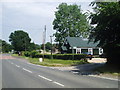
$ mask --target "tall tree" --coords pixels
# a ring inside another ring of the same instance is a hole
[[[27,32],[21,31],[23,30],[17,30],[19,31],[15,31],[11,33],[9,37],[9,41],[10,41],[12,45],[14,50],[17,51],[24,51],[29,49],[30,42],[31,40]]]
[[[34,43],[30,43],[28,50],[30,51],[35,50],[40,50],[40,45],[36,44],[33,42]]]
[[[11,51],[12,50],[12,46],[8,43],[5,41],[0,39],[0,52],[7,53]]]
[[[49,42],[48,41],[45,45],[47,51],[51,50],[52,46],[53,45]]]
[[[85,13],[83,14],[81,10],[80,6],[76,5],[68,5],[65,3],[63,3],[59,5],[57,9],[59,10],[55,12],[55,18],[53,22],[53,29],[56,30],[56,33],[54,34],[56,38],[55,37],[55,41],[59,43],[60,47],[65,39],[65,37],[69,36],[72,37],[77,37],[81,36],[82,37],[86,37],[88,34],[88,29],[89,25],[87,20],[86,17],[87,17]]]
[[[105,54],[106,52],[107,58],[107,63],[110,65],[111,64],[115,65],[119,63],[118,62],[120,54],[120,3],[116,2],[93,2],[90,4],[94,7],[93,10],[94,8],[94,13],[91,13],[90,20],[91,18],[91,24],[96,25],[96,27],[95,27],[91,30],[91,34],[89,38],[89,39],[94,41],[95,42],[99,41],[99,46],[103,47],[104,49]]]
[[[2,40],[0,38],[0,54],[2,51]]]
[[[46,51],[47,51],[51,50],[52,46],[53,45],[49,42],[48,41],[45,45],[45,47]],[[43,49],[43,43],[41,46],[41,49]]]

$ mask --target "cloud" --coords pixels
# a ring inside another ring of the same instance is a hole
[[[0,38],[2,38],[2,4],[0,4]]]
[[[90,2],[94,0],[92,0],[0,0],[3,2]]]
[[[31,15],[35,15],[43,17],[47,17],[45,16],[49,17],[53,17],[54,13],[55,9],[56,10],[55,6],[54,6],[49,3],[45,4],[47,3],[5,3],[2,5],[6,8],[16,10],[16,14],[18,12],[20,12],[24,14]]]
[[[54,17],[55,10],[56,12],[56,7],[58,7],[58,5],[64,1],[69,4],[73,4],[75,3],[79,5],[83,5],[80,7],[85,10],[90,8],[85,6],[88,6],[88,2],[74,2],[79,0],[42,0],[40,3],[40,0],[8,0],[4,0],[3,4],[2,2],[3,8],[3,18],[2,16],[3,22],[3,32],[4,36],[3,37],[7,42],[8,40],[8,38],[11,32],[18,29],[22,29],[26,31],[30,34],[30,36],[34,42],[40,44],[38,43],[42,42],[42,34],[44,29],[44,25],[47,25],[47,34],[46,41],[50,41],[50,36],[56,31],[52,29],[52,23],[55,16]]]
[[[8,3],[9,2],[5,3],[4,1],[3,6],[9,9],[16,10],[16,14],[17,12],[21,13],[20,12],[24,14],[35,16],[46,17],[54,17],[54,14],[56,10],[56,6],[57,8],[58,6],[60,3],[60,2],[51,2],[53,1],[55,0],[50,0],[48,1],[52,1],[50,2],[36,2],[38,3],[34,2],[30,3],[32,2],[23,2],[25,3],[21,2],[22,3],[18,2],[14,2],[10,3],[12,2]],[[84,11],[84,12],[88,10],[87,9],[91,8],[90,7],[85,5],[85,3],[89,3],[87,2],[73,2],[77,4],[79,3],[80,6],[80,3],[83,3],[82,8]],[[61,0],[64,1],[68,1],[66,0]],[[69,3],[70,5],[70,2],[66,2]],[[56,1],[60,1],[58,0],[56,0]],[[47,0],[43,0],[46,1],[47,1]],[[74,0],[69,0],[72,1]],[[16,0],[12,0],[14,1]],[[33,0],[29,0],[31,1]],[[37,0],[39,1],[41,0]],[[73,4],[72,2],[71,4]]]

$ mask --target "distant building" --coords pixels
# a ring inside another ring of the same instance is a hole
[[[98,43],[94,43],[92,42],[88,43],[88,40],[83,40],[82,38],[78,37],[66,37],[66,38],[62,47],[61,46],[62,52],[63,53],[69,53],[82,54],[82,53],[85,54],[97,55],[101,55],[103,53],[103,49],[99,47],[97,47]]]

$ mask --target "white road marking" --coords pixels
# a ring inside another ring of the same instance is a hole
[[[50,67],[51,69],[55,69],[56,68]]]
[[[53,83],[54,83],[63,87],[64,87],[64,85],[60,83],[54,81]]]
[[[21,67],[17,65],[16,65],[16,67]]]
[[[103,77],[94,75],[90,75],[88,76],[97,77],[99,78],[111,80],[120,81],[119,79],[115,79],[106,77]]]
[[[52,80],[40,75],[37,75],[40,77],[46,80],[51,81],[52,81]]]
[[[23,68],[23,70],[27,71],[27,72],[31,73],[33,72],[27,69]]]
[[[28,64],[41,67],[48,67],[46,66],[38,65],[30,63],[26,63]]]
[[[78,72],[71,72],[74,73],[80,73]]]
[[[30,64],[32,63],[28,63],[26,64]]]
[[[51,83],[54,83],[63,87],[64,87],[64,85],[60,83],[57,82],[45,77],[40,75],[37,75],[40,77],[51,82],[52,81],[54,81]]]
[[[13,64],[12,62],[11,64]]]
[[[39,75],[38,76],[46,80],[56,84],[60,86],[64,87],[64,85],[55,81],[52,80],[43,76]],[[23,68],[22,67],[23,70],[28,72],[31,73],[33,72],[27,69]],[[47,66],[43,66],[37,65],[35,66],[45,67]],[[21,66],[15,65],[16,67],[20,67]],[[30,64],[32,63],[28,63],[26,64]],[[13,64],[12,62],[11,64]],[[32,65],[34,65],[33,63]],[[54,69],[53,67],[52,69]]]
[[[58,70],[63,71],[62,69],[58,69]]]
[[[37,65],[35,66],[39,66],[41,65]]]

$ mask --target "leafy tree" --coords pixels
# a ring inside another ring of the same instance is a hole
[[[41,49],[40,45],[36,44],[35,45],[36,50],[40,50]]]
[[[0,38],[0,54],[2,51],[2,40]]]
[[[29,51],[36,50],[35,44],[34,43],[30,43],[29,46],[29,50],[28,48]]]
[[[11,33],[9,37],[9,41],[10,41],[12,45],[14,50],[18,52],[19,51],[24,51],[29,49],[30,42],[31,40],[27,32],[21,31],[23,30],[17,30],[19,31],[15,31]]]
[[[12,50],[12,46],[5,41],[0,39],[0,52],[7,53],[11,51]]]
[[[47,50],[51,50],[52,46],[53,45],[49,42],[48,41],[45,45]]]
[[[105,54],[106,52],[107,58],[107,63],[108,65],[112,64],[114,65],[118,64],[118,62],[120,54],[120,3],[116,2],[92,2],[91,5],[95,8],[93,8],[95,12],[96,13],[91,13],[90,20],[91,18],[91,24],[96,25],[96,27],[95,27],[91,30],[91,34],[89,38],[91,42],[92,39],[95,42],[99,41],[99,46],[103,47],[104,49]]]
[[[29,49],[29,51],[36,50],[40,50],[40,45],[34,43],[30,43],[28,51]]]
[[[56,30],[56,33],[54,34],[56,38],[55,37],[55,41],[59,43],[60,47],[65,39],[65,37],[69,36],[72,37],[79,37],[79,36],[83,37],[87,37],[88,33],[89,35],[88,29],[89,25],[87,19],[86,20],[87,15],[85,13],[83,14],[81,10],[80,6],[74,5],[68,5],[65,3],[63,3],[59,5],[57,9],[59,10],[55,12],[55,18],[53,22],[53,29]]]
[[[47,51],[51,50],[52,46],[53,45],[49,42],[48,41],[45,45],[45,47],[46,51]],[[43,49],[43,43],[41,46],[41,49]]]

